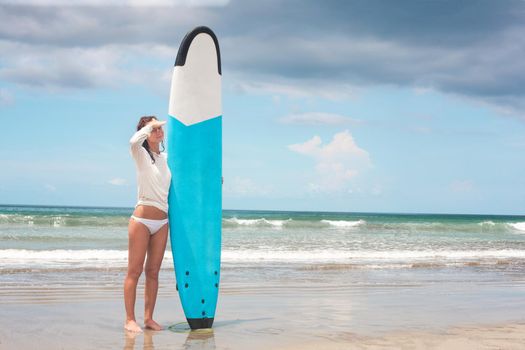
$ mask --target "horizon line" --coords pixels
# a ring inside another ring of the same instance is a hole
[[[287,210],[265,209],[230,209],[222,208],[223,211],[248,211],[271,212],[285,212],[308,213],[326,213],[349,214],[371,214],[404,215],[439,215],[462,216],[508,216],[523,217],[525,214],[500,214],[466,213],[441,213],[419,212],[379,212],[357,211],[331,211],[309,210]],[[0,207],[18,206],[27,207],[39,207],[62,208],[81,208],[104,209],[133,209],[136,207],[110,206],[100,206],[78,205],[64,205],[42,204],[5,204],[1,203]]]

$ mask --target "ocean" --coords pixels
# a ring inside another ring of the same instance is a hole
[[[334,339],[346,339],[354,334],[375,336],[381,332],[436,329],[440,332],[456,325],[506,325],[525,322],[525,216],[355,213],[233,210],[224,210],[222,221],[222,252],[220,293],[214,328],[218,339],[228,339],[223,348],[236,344],[241,348],[250,347],[254,339],[262,340],[261,349],[286,342]],[[124,318],[123,285],[127,263],[127,224],[133,208],[108,208],[0,205],[0,303],[5,317],[0,332],[0,342],[18,344],[28,338],[27,348],[33,348],[36,340],[46,348],[60,348],[64,342],[77,343],[81,338],[85,349],[96,343],[103,348],[122,347],[121,331]],[[185,321],[177,294],[169,242],[160,273],[156,318],[166,326]],[[169,349],[174,338],[163,332],[156,340]],[[144,284],[142,275],[137,291],[137,310],[142,306]],[[15,324],[19,331],[16,336],[8,332]],[[54,324],[52,331],[61,337],[50,337],[49,324]],[[33,328],[28,328],[27,317],[32,317]],[[76,325],[76,315],[86,320]],[[92,333],[82,331],[86,325]],[[208,345],[199,348],[216,349]]]
[[[507,266],[520,268],[525,262],[525,216],[355,213],[231,210],[223,210],[222,267],[248,266],[261,268],[286,267],[349,269],[406,269],[428,267],[478,266],[487,268]],[[127,224],[133,208],[59,207],[45,206],[16,206],[0,205],[0,275],[27,271],[121,269],[127,265]],[[167,254],[162,268],[171,268],[171,254]],[[169,243],[166,251],[170,253]]]

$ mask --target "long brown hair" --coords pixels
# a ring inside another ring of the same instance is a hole
[[[149,122],[154,119],[156,120],[158,119],[154,116],[142,116],[139,121],[137,127],[137,131],[141,129]],[[147,140],[145,140],[142,145],[147,151],[150,156],[152,160],[152,164],[156,162],[151,151],[148,144]],[[161,141],[162,149],[163,152],[165,149],[164,143],[165,142]]]

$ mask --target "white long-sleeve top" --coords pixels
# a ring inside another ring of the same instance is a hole
[[[167,213],[168,211],[168,204],[167,200],[171,181],[171,173],[167,163],[167,154],[163,151],[159,155],[152,151],[155,162],[153,164],[151,158],[147,151],[142,145],[145,140],[150,136],[152,129],[152,125],[146,125],[135,133],[130,140],[130,152],[135,162],[137,171],[137,183],[138,187],[137,194],[137,203],[135,207],[139,205],[147,205],[154,206]]]

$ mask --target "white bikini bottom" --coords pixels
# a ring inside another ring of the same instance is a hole
[[[162,219],[158,220],[154,219],[149,219],[137,217],[133,215],[130,217],[132,218],[136,221],[143,223],[148,229],[151,235],[152,235],[160,230],[159,229],[163,227],[167,222],[168,224],[168,219]]]

